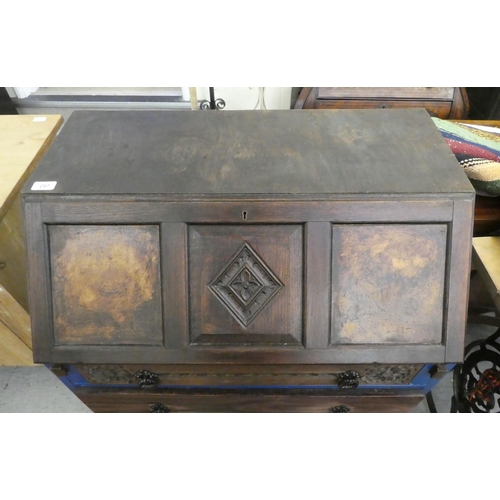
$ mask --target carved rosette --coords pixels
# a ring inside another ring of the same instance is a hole
[[[279,279],[257,254],[249,244],[245,243],[208,285],[209,288],[241,326],[247,327],[280,291],[284,286]]]

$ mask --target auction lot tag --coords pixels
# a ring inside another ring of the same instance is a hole
[[[47,181],[45,182],[34,182],[34,183],[31,189],[33,191],[49,191],[54,189],[57,183],[57,181]]]

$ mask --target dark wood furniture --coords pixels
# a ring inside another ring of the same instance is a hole
[[[0,86],[0,115],[16,115],[18,114],[17,110],[10,97],[8,93],[6,88]]]
[[[412,409],[442,374],[462,359],[469,273],[474,190],[427,113],[423,110],[170,112],[74,112],[23,190],[34,360],[50,364],[83,401],[96,411],[400,411]]]
[[[294,107],[296,109],[363,109],[424,108],[433,116],[445,119],[463,119],[468,117],[469,103],[465,88],[456,87],[347,87],[304,87],[301,91]]]

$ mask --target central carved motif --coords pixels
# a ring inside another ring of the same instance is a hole
[[[246,241],[244,244],[210,283],[208,287],[227,309],[231,314],[243,327],[247,327],[266,306],[270,301],[284,286],[279,279],[256,253]]]

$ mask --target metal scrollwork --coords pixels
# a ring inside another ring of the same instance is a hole
[[[199,105],[200,110],[221,110],[225,108],[226,104],[224,100],[220,98],[215,99],[214,87],[209,87],[210,95],[210,100],[205,100],[201,101],[200,106]]]
[[[493,369],[488,369],[482,373],[478,381],[469,394],[469,401],[481,401],[486,410],[490,411],[494,409],[495,405],[495,394],[500,394],[500,371]]]
[[[350,370],[339,374],[337,377],[337,384],[340,389],[354,389],[358,387],[359,383],[361,377],[360,374],[354,371]]]
[[[217,110],[221,110],[225,108],[226,104],[224,100],[221,98],[219,98],[215,100],[215,105]]]
[[[146,370],[141,369],[134,375],[138,380],[139,387],[142,389],[148,389],[156,387],[159,383],[159,376],[153,373]]]
[[[500,328],[488,338],[471,342],[465,349],[463,364],[457,365],[454,370],[454,394],[452,402],[452,412],[458,411],[465,413],[471,412],[476,413],[500,413],[500,342]]]
[[[169,407],[161,403],[153,403],[149,404],[149,409],[150,413],[169,413],[170,411]]]

